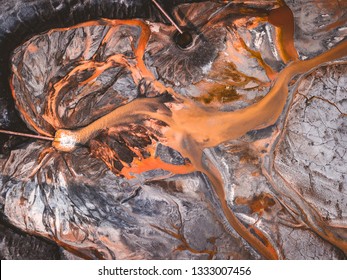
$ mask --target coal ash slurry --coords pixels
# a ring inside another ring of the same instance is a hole
[[[260,129],[274,124],[280,116],[287,101],[288,89],[288,84],[295,75],[302,74],[310,71],[322,64],[346,56],[347,42],[343,42],[325,53],[309,60],[292,62],[280,72],[268,94],[258,102],[243,109],[230,112],[223,112],[195,102],[177,93],[171,88],[165,86],[154,80],[154,76],[146,67],[142,59],[144,54],[149,35],[145,25],[140,21],[131,20],[127,21],[115,21],[111,24],[118,25],[125,24],[142,26],[143,40],[137,45],[135,66],[131,66],[119,56],[112,58],[100,67],[99,71],[93,72],[96,77],[108,63],[121,64],[130,71],[137,85],[143,77],[155,83],[158,92],[170,95],[172,99],[166,100],[161,97],[135,99],[78,130],[62,129],[59,120],[57,108],[59,104],[56,100],[55,92],[50,96],[48,113],[46,118],[56,130],[53,146],[56,150],[66,152],[73,152],[77,146],[87,144],[104,130],[135,123],[143,123],[148,126],[153,120],[162,122],[160,142],[172,148],[190,160],[191,164],[186,173],[197,171],[203,172],[209,179],[220,202],[224,213],[229,222],[238,233],[254,248],[266,258],[274,259],[279,257],[275,249],[265,236],[255,237],[238,219],[227,204],[223,181],[217,168],[210,162],[202,162],[203,150],[240,137],[252,130]],[[324,237],[346,252],[346,242],[327,232]],[[290,47],[283,51],[283,60],[296,59],[293,49]],[[184,169],[176,169],[167,165],[168,170],[176,174],[184,173]],[[292,37],[292,35],[279,34],[279,44],[284,44],[286,36]],[[68,79],[57,83],[55,89],[57,93]],[[275,26],[282,26],[275,17],[270,15],[271,20]],[[92,66],[87,64],[81,65],[79,70]],[[160,164],[156,163],[151,166],[153,169]],[[282,27],[279,33],[285,32]],[[140,170],[132,172],[143,172]],[[288,32],[293,32],[290,28]]]
[[[65,137],[69,137],[78,143],[85,144],[102,130],[126,123],[138,122],[142,118],[152,118],[162,121],[168,125],[164,132],[166,145],[178,151],[185,157],[189,158],[197,170],[206,174],[212,183],[222,205],[224,213],[235,230],[267,258],[277,258],[276,252],[270,245],[268,249],[251,234],[238,220],[227,205],[221,177],[216,170],[204,165],[201,161],[203,149],[216,146],[226,141],[239,138],[249,131],[263,128],[274,124],[282,112],[287,99],[289,81],[296,75],[310,71],[322,64],[343,57],[347,55],[347,42],[343,42],[338,46],[315,58],[305,61],[297,61],[292,63],[281,72],[271,90],[261,101],[242,110],[231,112],[220,112],[198,105],[190,100],[173,93],[179,99],[180,109],[170,109],[156,100],[137,100],[129,103],[94,122],[78,131],[57,130],[55,148],[65,151],[70,149],[58,142]],[[329,240],[346,251],[347,247],[345,240],[336,240],[333,235]],[[213,131],[212,136],[209,131]]]
[[[129,103],[94,122],[81,130],[75,131],[58,130],[56,134],[54,148],[66,151],[65,147],[59,144],[60,139],[69,136],[78,143],[85,144],[101,130],[129,122],[136,122],[145,116],[165,122],[169,126],[165,132],[166,143],[165,144],[178,151],[185,157],[189,158],[197,170],[203,172],[209,177],[222,204],[224,212],[232,226],[258,250],[258,241],[252,243],[246,236],[256,240],[251,234],[247,234],[241,223],[236,218],[227,205],[223,188],[223,183],[219,174],[208,166],[204,166],[201,160],[204,148],[216,146],[226,141],[238,138],[250,131],[263,128],[274,124],[282,112],[287,99],[289,81],[296,75],[310,71],[324,63],[347,56],[347,42],[343,42],[336,47],[317,57],[306,61],[298,61],[291,64],[280,73],[274,85],[270,91],[261,101],[242,110],[231,112],[224,112],[212,111],[208,108],[199,106],[190,100],[180,97],[182,103],[179,109],[163,108],[163,104],[155,100],[137,100]],[[346,240],[334,240],[333,236],[331,242],[339,245],[345,252],[347,249]],[[267,258],[276,257],[263,249],[259,249]]]

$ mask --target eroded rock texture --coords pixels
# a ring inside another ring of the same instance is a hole
[[[53,29],[33,37],[12,52],[10,84],[16,109],[28,128],[35,133],[55,138],[54,142],[35,140],[5,139],[0,160],[0,195],[1,214],[8,222],[29,234],[47,238],[63,247],[51,258],[134,259],[254,259],[273,258],[296,259],[344,259],[347,251],[346,207],[347,167],[346,160],[347,138],[346,26],[345,1],[268,1],[210,1],[182,4],[169,10],[181,27],[191,33],[194,42],[186,48],[176,45],[176,29],[158,20],[162,18],[150,9],[145,11],[148,21],[134,18],[136,8],[126,19],[89,21],[67,28]],[[27,254],[4,253],[3,258],[33,258]],[[39,252],[36,258],[49,258]],[[1,120],[8,118],[4,109]],[[3,241],[5,252],[9,246]]]

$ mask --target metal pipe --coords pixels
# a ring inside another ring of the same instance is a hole
[[[171,23],[178,31],[181,34],[183,34],[183,32],[179,27],[174,21],[165,11],[159,4],[156,0],[152,0],[152,1],[157,7],[164,15]]]
[[[0,130],[0,133],[19,136],[25,137],[38,139],[43,140],[50,141],[54,141],[54,138],[52,137],[43,136],[39,135],[36,135],[24,133],[12,131],[2,130]]]

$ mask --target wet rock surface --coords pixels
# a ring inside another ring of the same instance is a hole
[[[3,253],[2,258],[11,259],[79,258],[104,259],[261,259],[265,256],[249,244],[229,222],[223,209],[223,204],[208,176],[198,169],[189,171],[195,160],[167,146],[165,140],[165,123],[147,119],[130,125],[123,125],[102,131],[87,143],[68,153],[52,150],[50,142],[31,140],[22,141],[0,156],[0,199],[1,211],[6,221],[30,235],[18,237],[11,229],[1,225]],[[280,72],[297,59],[290,50],[282,50],[278,28],[264,19],[269,10],[279,9],[278,2],[250,3],[242,16],[234,17],[240,3],[225,5],[207,1],[199,4],[185,4],[172,11],[177,20],[200,26],[206,40],[201,48],[182,50],[173,45],[174,28],[155,21],[147,24],[151,34],[144,50],[145,66],[162,87],[147,75],[136,56],[145,27],[127,22],[118,22],[112,26],[99,21],[89,25],[63,30],[55,30],[36,36],[15,50],[12,59],[12,86],[17,108],[29,129],[44,135],[53,135],[57,129],[79,129],[136,99],[154,99],[162,96],[163,104],[176,104],[164,96],[163,89],[171,88],[193,101],[226,112],[233,112],[256,103],[269,92]],[[274,248],[281,259],[345,259],[347,192],[346,135],[347,93],[346,62],[342,59],[316,68],[310,73],[296,76],[289,86],[289,99],[277,123],[263,129],[250,131],[241,137],[204,150],[201,162],[215,166],[223,180],[223,188],[228,206],[245,228],[268,248]],[[346,24],[339,0],[327,6],[318,1],[290,1],[285,1],[293,12],[295,28],[294,43],[300,59],[309,59],[330,49],[345,38]],[[38,246],[37,255],[18,250],[23,241],[28,246]],[[203,21],[213,10],[216,19],[209,25]],[[41,236],[58,243],[62,248],[31,236]],[[308,24],[322,24],[318,29],[307,29]],[[45,255],[46,248],[53,248],[55,254]],[[331,16],[327,20],[316,8]],[[180,167],[187,168],[189,174],[182,174]],[[116,54],[117,58],[108,65],[107,61]],[[203,17],[198,16],[202,10],[207,11]],[[313,11],[307,16],[302,15],[309,10]],[[182,16],[188,11],[189,17]]]

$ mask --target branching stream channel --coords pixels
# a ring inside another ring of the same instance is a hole
[[[319,15],[313,13],[303,20],[304,1],[206,1],[179,5],[168,11],[188,37],[184,38],[153,9],[153,18],[106,19],[102,18],[50,30],[32,37],[14,50],[11,59],[10,87],[16,110],[32,133],[52,137],[54,141],[29,140],[12,136],[6,139],[4,146],[10,147],[0,159],[1,175],[2,211],[8,221],[24,231],[50,239],[74,255],[84,258],[215,258],[288,259],[307,258],[344,258],[347,251],[346,206],[346,98],[346,64],[347,50],[345,13],[335,21],[333,14],[344,9],[338,0],[325,5],[318,1],[308,1],[311,6],[333,15],[310,36],[305,30],[304,20],[315,22]],[[319,157],[327,151],[332,154],[329,164],[321,164]],[[341,144],[319,150],[319,144],[335,142],[342,136]],[[320,121],[335,132],[319,131]],[[334,165],[341,169],[336,176],[327,169]],[[308,140],[314,129],[319,130],[313,141]],[[339,155],[342,163],[334,162]],[[318,89],[320,82],[327,86]]]

